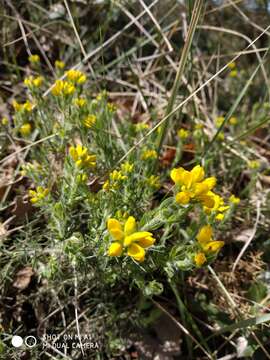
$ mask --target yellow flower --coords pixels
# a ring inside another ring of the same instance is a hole
[[[202,252],[197,253],[194,257],[194,261],[197,267],[201,267],[207,260],[204,253]]]
[[[236,68],[236,63],[234,62],[230,62],[228,65],[228,67],[232,70]]]
[[[114,170],[110,175],[110,179],[113,181],[119,181],[126,180],[127,178],[127,176],[123,175],[121,172],[121,171]]]
[[[41,187],[43,186],[38,186],[36,190],[37,191],[31,190],[29,190],[29,194],[30,200],[33,204],[38,202],[42,200],[48,195],[49,191],[49,189],[47,188]]]
[[[205,174],[203,169],[200,165],[196,165],[191,171],[188,171],[183,168],[176,168],[171,171],[171,177],[174,182],[180,191],[176,195],[176,200],[179,204],[184,205],[188,204],[192,199],[196,200],[200,202],[204,205],[210,207],[214,206],[214,201],[212,198],[212,190],[216,184],[216,177],[211,177],[204,179]]]
[[[198,123],[195,125],[195,129],[198,130],[199,130],[203,129],[204,125],[202,123]]]
[[[177,134],[179,138],[184,140],[184,139],[188,138],[189,134],[189,131],[182,128],[178,130]]]
[[[229,119],[229,123],[232,125],[236,125],[238,122],[237,118],[236,117],[232,117]]]
[[[260,166],[260,162],[256,160],[253,160],[248,162],[248,167],[251,169],[258,169]]]
[[[86,182],[88,177],[87,176],[86,174],[80,174],[78,175],[77,175],[76,179],[78,183],[84,183]]]
[[[26,136],[25,137],[30,135],[32,130],[31,124],[30,123],[26,123],[22,125],[19,130],[22,136]]]
[[[212,240],[213,231],[211,226],[209,225],[205,225],[200,229],[198,234],[197,234],[196,238],[200,244],[205,243],[206,243]]]
[[[155,189],[159,189],[161,187],[160,180],[159,176],[151,175],[150,177],[146,179],[146,183],[151,187]]]
[[[74,101],[73,101],[76,106],[80,107],[84,107],[86,104],[86,99],[84,98],[75,98]]]
[[[199,231],[196,237],[196,238],[202,249],[205,253],[215,253],[219,251],[224,245],[224,241],[215,241],[212,239],[213,231],[211,226],[209,225],[204,225]]]
[[[240,198],[237,197],[233,194],[232,194],[229,199],[229,200],[232,204],[236,204],[236,205],[240,203]]]
[[[231,207],[226,205],[225,206],[223,198],[217,194],[211,191],[208,193],[210,197],[211,196],[214,202],[214,205],[212,206],[204,206],[204,210],[206,214],[211,215],[212,212],[216,213],[215,219],[219,221],[221,221],[224,219],[225,215],[224,213]]]
[[[145,123],[140,122],[136,124],[135,123],[135,128],[136,132],[138,132],[149,129],[149,125]]]
[[[142,153],[141,158],[142,160],[155,159],[159,156],[158,155],[156,151],[154,150],[148,149],[144,149]]]
[[[75,146],[77,147],[72,146],[69,150],[70,155],[75,162],[76,166],[80,167],[81,168],[85,167],[86,168],[91,168],[96,166],[96,155],[90,155],[86,147],[79,145]]]
[[[117,110],[117,106],[113,103],[108,102],[110,103],[107,104],[107,108],[109,112],[113,113]]]
[[[63,61],[57,60],[55,62],[55,67],[58,69],[63,69],[65,67],[65,63]]]
[[[75,91],[75,88],[73,84],[69,82],[61,80],[56,80],[56,81],[51,91],[54,96],[72,95]]]
[[[3,117],[1,121],[2,125],[4,125],[4,126],[8,124],[9,121],[8,121],[7,117]]]
[[[229,75],[232,79],[233,78],[237,77],[238,73],[238,71],[237,70],[233,70],[231,71],[230,71]]]
[[[83,124],[88,128],[90,128],[94,126],[96,122],[96,116],[92,114],[89,115],[84,119]]]
[[[12,104],[15,111],[18,112],[22,111],[31,112],[33,108],[33,104],[28,100],[26,102],[21,104],[19,103],[15,100],[13,100]]]
[[[136,231],[136,221],[133,216],[129,216],[127,220],[125,221],[124,226],[116,219],[112,218],[108,219],[107,228],[109,232],[113,239],[113,241],[108,250],[108,256],[120,256],[124,253],[131,257],[136,261],[143,262],[145,258],[145,249],[150,247],[155,243],[155,239],[152,236],[154,235],[150,232],[142,231]]]
[[[66,72],[67,79],[71,81],[78,84],[82,84],[85,83],[86,79],[86,75],[82,72],[78,70],[71,69]]]
[[[39,55],[32,55],[28,57],[29,62],[33,64],[36,64],[40,62],[40,58]]]
[[[215,121],[216,126],[220,127],[224,121],[226,119],[222,116],[220,116],[216,118]]]
[[[219,140],[223,141],[225,137],[224,133],[222,132],[220,132],[217,137]]]
[[[134,164],[132,164],[127,161],[128,162],[126,162],[122,164],[121,163],[121,168],[122,172],[127,174],[132,172],[134,168]]]
[[[45,79],[41,76],[39,76],[35,78],[32,76],[30,76],[24,79],[24,83],[27,87],[31,88],[32,87],[38,88],[41,87],[42,84],[44,80]]]
[[[224,219],[225,215],[222,213],[218,213],[215,218],[216,220],[221,221]]]

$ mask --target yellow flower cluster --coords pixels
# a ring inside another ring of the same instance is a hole
[[[176,195],[176,202],[182,205],[187,205],[190,201],[194,200],[198,201],[208,208],[214,207],[215,203],[212,190],[216,184],[216,177],[209,177],[204,180],[205,173],[203,168],[199,164],[190,171],[188,171],[183,168],[176,168],[171,171],[171,177],[177,187],[180,191]]]
[[[236,197],[234,194],[232,194],[229,199],[229,200],[231,203],[236,205],[240,203],[240,198]]]
[[[117,110],[117,106],[113,103],[108,102],[110,103],[107,104],[107,108],[109,112],[113,113]]]
[[[34,105],[28,100],[24,103],[21,104],[19,103],[15,100],[13,100],[12,105],[15,111],[18,112],[23,112],[23,111],[27,112],[31,112],[33,108]]]
[[[37,88],[41,87],[44,81],[44,78],[41,76],[35,77],[35,78],[32,76],[30,76],[24,79],[24,83],[27,87],[32,88]]]
[[[116,219],[112,218],[108,219],[107,228],[109,232],[113,239],[113,241],[109,248],[108,253],[109,256],[121,256],[122,254],[126,254],[131,257],[138,262],[143,262],[145,258],[145,249],[153,245],[155,241],[151,232],[143,231],[137,231],[136,221],[133,216],[129,216],[127,220],[125,221],[124,226]]]
[[[76,166],[82,168],[92,168],[96,166],[96,155],[90,154],[89,153],[86,147],[79,145],[75,146],[77,147],[72,146],[70,147],[69,152],[70,155],[75,162]]]
[[[49,191],[49,189],[47,188],[41,187],[43,186],[38,186],[36,190],[29,190],[30,201],[34,204],[41,201],[42,200],[48,195]]]
[[[71,69],[67,71],[66,74],[67,79],[73,82],[74,83],[81,84],[85,83],[86,79],[86,75],[82,72],[78,70]]]
[[[260,162],[256,160],[252,160],[248,162],[248,167],[251,169],[258,169],[260,166]]]
[[[219,127],[221,126],[225,119],[223,116],[220,116],[216,118],[215,121],[216,126]]]
[[[131,173],[133,171],[134,167],[134,165],[128,162],[124,162],[126,163],[121,164],[121,170],[116,170],[112,171],[109,175],[109,179],[105,181],[105,182],[103,185],[103,190],[109,191],[107,190],[112,189],[114,190],[118,188],[121,182],[126,180],[128,179],[127,174]]]
[[[236,117],[232,117],[229,119],[229,123],[234,126],[235,125],[237,125],[238,121]]]
[[[83,125],[84,123],[85,127],[90,128],[94,126],[96,122],[96,116],[93,114],[88,115],[83,121]]]
[[[55,62],[55,67],[60,70],[64,68],[65,67],[65,63],[63,61],[57,60]]]
[[[51,91],[54,96],[63,96],[72,95],[75,91],[75,86],[70,82],[62,80],[56,80],[54,85]]]
[[[135,130],[136,132],[140,132],[146,130],[150,128],[148,124],[140,122],[136,124],[135,125]]]
[[[214,212],[215,212],[216,216],[215,215],[216,220],[221,221],[224,219],[225,213],[225,212],[231,207],[224,204],[224,199],[220,196],[219,195],[212,192],[211,191],[211,195],[214,201],[214,206],[210,207],[204,206],[204,210],[206,214],[210,214]]]
[[[149,149],[144,149],[142,153],[141,158],[143,160],[156,159],[158,156],[157,152],[155,150]]]
[[[183,128],[182,128],[178,130],[177,134],[180,139],[184,140],[188,138],[189,136],[189,131]]]
[[[36,64],[40,62],[40,58],[38,54],[37,56],[36,54],[34,55],[30,55],[28,58],[29,62],[33,64]]]
[[[30,135],[32,130],[32,127],[30,123],[26,123],[22,125],[19,129],[20,132],[22,136],[26,137]]]
[[[228,66],[230,70],[229,76],[233,78],[237,76],[238,72],[236,68],[236,63],[234,62],[232,62],[228,64]]]
[[[73,101],[74,105],[75,105],[80,108],[85,106],[86,104],[86,99],[81,97],[77,98],[76,97]]]
[[[201,251],[195,255],[194,260],[196,265],[198,266],[202,266],[207,260],[205,255],[211,254],[217,254],[220,249],[224,246],[224,242],[223,241],[219,241],[213,240],[212,235],[213,237],[213,230],[211,226],[209,225],[204,225],[199,231],[196,237],[197,240],[200,247]]]
[[[7,117],[3,117],[1,120],[2,125],[6,126],[9,122]]]

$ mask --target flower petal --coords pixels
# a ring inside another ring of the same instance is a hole
[[[211,241],[213,232],[212,227],[209,225],[205,225],[200,229],[198,234],[197,234],[196,238],[200,244],[205,243]]]
[[[204,177],[205,174],[204,171],[203,167],[199,166],[201,165],[196,165],[190,172],[190,173],[192,177],[192,183],[196,183],[202,181]]]
[[[149,236],[152,236],[152,233],[144,231],[140,231],[142,232],[136,232],[130,235],[125,237],[124,242],[124,246],[128,246],[134,242],[138,241]]]
[[[138,244],[132,243],[128,248],[128,252],[127,252],[129,256],[130,256],[135,260],[139,262],[140,262],[144,261],[145,255],[145,250],[140,246]]]
[[[118,242],[113,242],[110,246],[108,250],[108,255],[111,256],[120,256],[122,253],[122,245]]]
[[[120,240],[123,239],[124,235],[121,224],[117,219],[111,218],[109,218],[107,224],[107,228],[112,237],[116,240]]]
[[[152,237],[150,236],[148,236],[142,239],[138,240],[137,244],[138,242],[138,246],[139,245],[144,248],[147,248],[151,246],[155,243],[156,240]]]
[[[129,235],[135,232],[136,230],[136,220],[133,216],[129,216],[125,223],[124,228],[125,235]]]
[[[204,253],[202,252],[197,253],[194,257],[194,261],[197,267],[201,267],[207,260]]]
[[[204,251],[206,252],[210,252],[213,253],[217,252],[224,246],[224,242],[222,241],[212,241],[202,246]]]
[[[185,205],[189,203],[190,199],[190,195],[189,193],[185,191],[180,191],[182,192],[177,193],[175,198],[176,202],[182,205]]]

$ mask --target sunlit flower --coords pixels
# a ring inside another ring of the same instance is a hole
[[[260,162],[256,160],[253,160],[248,162],[248,167],[251,169],[258,169],[260,166]]]
[[[15,100],[13,100],[12,105],[15,111],[18,112],[24,111],[29,112],[31,112],[33,108],[34,105],[28,100],[24,103],[19,103]]]
[[[109,112],[113,113],[117,110],[117,106],[113,103],[109,102],[107,105],[107,108]]]
[[[237,77],[238,73],[238,72],[235,68],[235,70],[230,71],[229,75],[232,79],[233,78]]]
[[[2,125],[6,126],[7,125],[9,121],[8,121],[7,117],[3,117],[1,121]]]
[[[210,207],[210,208],[214,206],[214,201],[211,190],[213,189],[216,184],[216,177],[209,177],[204,179],[205,175],[204,170],[200,165],[196,165],[191,171],[188,171],[183,168],[176,168],[171,171],[171,177],[177,187],[180,191],[176,195],[176,200],[179,204],[184,205],[188,204],[192,199],[196,200],[200,202],[205,206]]]
[[[224,246],[224,242],[222,241],[216,241],[212,239],[213,232],[212,227],[209,225],[204,225],[199,231],[196,237],[197,240],[200,246],[204,253],[208,254],[209,253],[216,253]]]
[[[54,85],[51,91],[54,96],[72,95],[75,91],[75,88],[73,84],[67,81],[60,80],[56,80]]]
[[[158,156],[157,152],[155,150],[149,149],[144,149],[142,153],[141,158],[143,160],[156,159]]]
[[[225,215],[224,213],[231,208],[227,205],[225,205],[224,200],[222,197],[215,193],[211,191],[207,194],[210,196],[211,196],[214,201],[214,206],[210,207],[204,206],[204,210],[206,214],[211,215],[209,214],[214,213],[216,214],[215,218],[217,219],[215,220],[221,221],[224,219]]]
[[[140,123],[138,123],[134,125],[135,127],[136,132],[138,132],[149,129],[150,128],[148,124],[146,123],[138,122]]]
[[[92,168],[96,166],[96,155],[89,154],[87,148],[81,145],[77,145],[76,147],[72,146],[70,147],[69,151],[70,155],[75,162],[76,166],[80,167],[81,168],[85,167],[86,168]]]
[[[230,68],[232,70],[236,68],[236,63],[235,62],[231,62],[228,64],[228,68]]]
[[[24,83],[27,87],[31,88],[32,87],[39,88],[43,84],[44,78],[41,76],[35,77],[35,78],[32,76],[30,76],[24,79]]]
[[[217,137],[219,140],[223,141],[225,137],[224,133],[222,132],[220,132]]]
[[[108,250],[108,256],[121,256],[122,254],[126,254],[131,257],[136,261],[143,262],[145,258],[145,249],[153,245],[155,241],[151,232],[143,231],[137,231],[136,221],[134,217],[129,216],[127,220],[125,221],[124,226],[116,219],[112,218],[108,219],[107,228],[113,240]]]
[[[229,123],[232,125],[236,125],[238,122],[237,118],[236,117],[232,117],[229,119]]]
[[[93,114],[88,115],[83,121],[83,124],[88,128],[90,128],[94,126],[96,122],[96,116]]]
[[[220,127],[224,121],[226,119],[222,116],[220,116],[216,118],[215,121],[216,126]]]
[[[57,60],[55,62],[55,67],[58,69],[63,69],[65,67],[65,63],[63,61]]]
[[[33,64],[36,64],[40,62],[40,58],[39,55],[35,54],[36,55],[30,55],[28,58],[29,62]]]
[[[30,135],[32,130],[32,127],[30,123],[26,123],[22,125],[19,129],[20,132],[22,136],[26,137]]]
[[[41,201],[42,200],[49,194],[49,189],[47,188],[41,187],[43,186],[38,186],[36,190],[29,190],[29,193],[30,201],[34,204]]]
[[[73,101],[73,102],[76,106],[80,107],[80,108],[85,106],[86,104],[86,99],[81,97],[79,98],[75,98]]]
[[[240,203],[240,198],[236,197],[233,193],[229,198],[229,200],[231,203],[236,205]]]
[[[86,79],[86,75],[82,72],[78,70],[71,69],[66,72],[67,79],[71,81],[78,84],[82,84],[85,83]]]
[[[134,164],[132,164],[127,161],[128,162],[126,162],[122,164],[121,165],[121,169],[123,173],[127,174],[132,172],[134,168]]]
[[[207,260],[205,254],[202,252],[198,252],[200,253],[195,254],[194,259],[194,261],[197,267],[201,267]]]
[[[189,134],[189,131],[183,128],[182,128],[178,130],[177,134],[179,138],[183,140],[187,138],[188,138]]]

